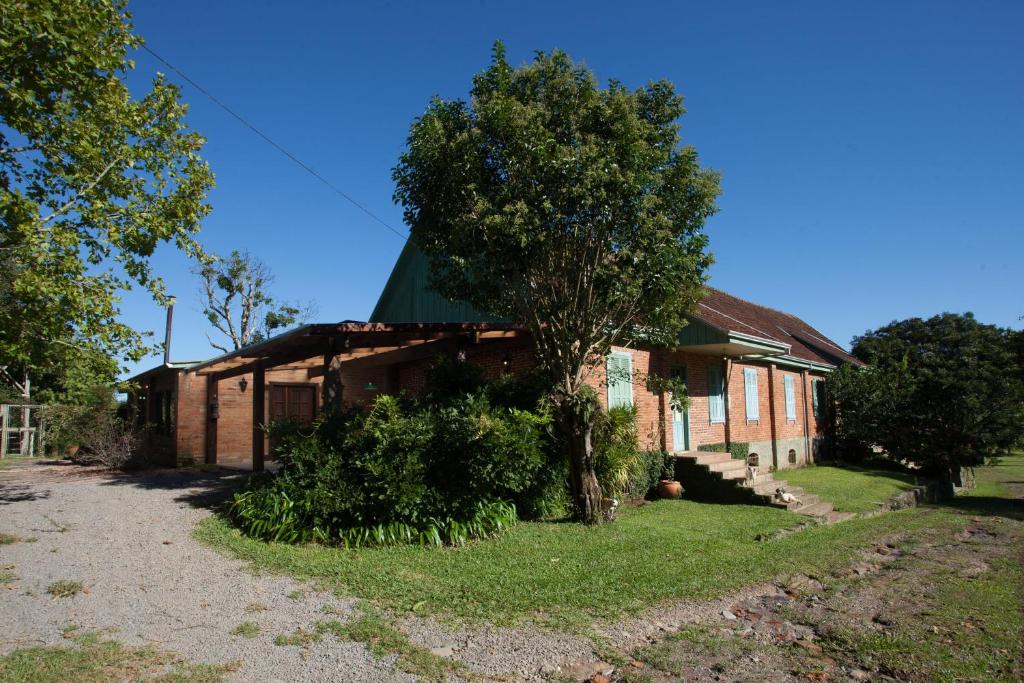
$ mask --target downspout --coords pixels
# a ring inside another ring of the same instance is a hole
[[[807,396],[808,392],[808,378],[807,369],[801,370],[802,384],[802,394],[803,402],[804,424],[805,450],[805,464],[812,460],[812,456],[810,444],[809,423],[809,416]]]
[[[731,422],[730,409],[730,389],[729,389],[731,373],[731,360],[728,356],[724,357],[725,365],[723,387],[723,399],[725,416],[724,431],[724,436],[726,451],[731,453],[731,430],[730,426]]]
[[[777,470],[779,469],[779,464],[777,440],[776,407],[774,384],[775,376],[775,363],[770,363],[768,369],[769,418],[770,420],[770,431],[773,467]]]

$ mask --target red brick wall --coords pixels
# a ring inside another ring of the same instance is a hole
[[[727,380],[728,416],[730,423],[730,437],[732,442],[760,442],[771,441],[770,403],[768,393],[768,366],[751,363],[732,362]],[[748,420],[746,413],[744,374],[745,368],[753,368],[757,371],[758,389],[758,420]],[[765,453],[759,453],[763,458]]]
[[[176,434],[177,450],[177,464],[182,465],[205,462],[206,444],[207,392],[207,378],[193,373],[178,372],[177,404],[177,430]]]

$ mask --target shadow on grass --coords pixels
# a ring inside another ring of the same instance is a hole
[[[153,490],[182,491],[174,500],[193,507],[213,510],[219,508],[242,486],[249,475],[241,472],[220,470],[204,471],[189,469],[156,469],[117,474],[100,484],[104,486],[129,486],[145,490]]]
[[[966,514],[978,516],[1001,517],[1024,521],[1024,500],[991,496],[969,496],[960,496],[950,501],[938,504],[937,506],[958,510]]]

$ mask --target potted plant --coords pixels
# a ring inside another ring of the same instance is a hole
[[[661,478],[658,484],[657,489],[660,498],[677,499],[681,497],[683,490],[681,483],[675,479],[674,466],[674,462],[672,458],[668,457],[662,469]]]

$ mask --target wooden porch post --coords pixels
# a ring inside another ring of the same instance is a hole
[[[207,464],[216,464],[217,460],[217,441],[218,421],[213,412],[213,407],[218,401],[218,386],[219,380],[217,375],[208,375],[206,378],[206,399],[207,403],[206,414],[206,425],[205,460]]]
[[[254,363],[253,374],[253,385],[252,398],[253,402],[252,421],[252,465],[254,473],[264,471],[265,442],[262,427],[265,420],[265,373],[263,359],[259,359]]]
[[[806,369],[801,371],[802,388],[801,388],[803,407],[804,420],[805,456],[805,464],[812,461],[808,404],[807,398],[808,380],[808,374]]]

